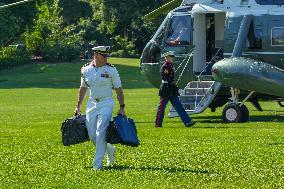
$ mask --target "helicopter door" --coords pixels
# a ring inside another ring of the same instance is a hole
[[[217,61],[223,58],[223,51],[224,35],[225,13],[221,12],[216,13],[198,13],[194,14],[194,18],[193,29],[194,27],[193,36],[193,44],[195,47],[193,58],[193,70],[195,75],[200,75],[198,74],[207,75],[211,75],[211,69],[213,64]]]
[[[199,74],[205,69],[206,65],[206,14],[196,14],[195,13],[194,18],[193,29],[194,27],[193,36],[193,44],[195,47],[193,58],[193,70],[195,75],[197,75]]]

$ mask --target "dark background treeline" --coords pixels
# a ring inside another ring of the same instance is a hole
[[[86,55],[90,46],[97,45],[111,45],[113,48],[113,56],[124,57],[139,57],[145,45],[162,21],[164,15],[152,21],[147,21],[143,20],[143,16],[169,1],[167,0],[36,0],[36,1],[23,4],[5,9],[0,10],[0,44],[1,50],[0,61],[5,59],[7,63],[12,61],[6,57],[19,57],[27,55],[34,57],[39,57],[43,60],[52,61],[70,61]],[[16,49],[10,46],[14,44],[25,44],[24,52],[20,52]],[[0,3],[2,5],[20,1],[18,0],[2,0]]]

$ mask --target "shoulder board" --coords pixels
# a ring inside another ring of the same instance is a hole
[[[92,63],[90,62],[88,63],[87,63],[84,65],[82,66],[84,67],[88,66]]]
[[[115,66],[109,63],[106,63],[106,65],[111,67],[115,67]]]
[[[82,72],[87,69],[87,67],[91,65],[91,62],[87,63],[86,64],[82,66],[81,71]]]

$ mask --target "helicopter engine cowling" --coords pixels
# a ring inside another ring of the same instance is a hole
[[[243,90],[253,91],[266,94],[273,95],[281,97],[284,97],[284,70],[270,64],[263,62],[241,57],[236,58],[235,56],[230,58],[226,58],[214,64],[212,68],[212,72],[214,80],[219,82],[225,85]]]

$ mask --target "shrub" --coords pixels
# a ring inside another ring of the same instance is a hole
[[[37,56],[41,56],[43,60],[48,61],[71,61],[79,58],[82,46],[82,38],[80,34],[76,33],[76,26],[74,25],[65,26],[62,17],[58,16],[60,9],[58,6],[58,0],[55,0],[51,6],[44,4],[38,7],[40,12],[33,28],[25,33],[25,42],[28,48],[33,54]]]
[[[31,55],[25,48],[9,47],[4,47],[0,49],[0,70],[3,69],[9,68],[21,65],[26,64],[31,62]]]
[[[134,43],[126,38],[123,37],[118,35],[119,36],[115,36],[114,41],[113,43],[115,44],[113,48],[113,52],[111,54],[112,56],[117,57],[127,57],[129,58],[134,57],[138,57],[138,54],[136,49]]]
[[[45,44],[45,45],[42,49],[42,56],[43,60],[50,61],[67,61],[72,62],[70,61],[78,59],[81,51],[81,40],[71,36],[72,37],[66,37],[65,40],[62,36],[61,40],[59,39],[55,39],[54,41],[50,40],[49,43]]]

